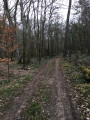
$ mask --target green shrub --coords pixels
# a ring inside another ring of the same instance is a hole
[[[89,82],[90,80],[90,70],[88,69],[84,66],[80,66],[80,68],[82,71],[85,77]]]

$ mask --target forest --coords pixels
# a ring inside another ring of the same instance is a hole
[[[90,120],[90,0],[1,0],[0,3],[0,120]]]

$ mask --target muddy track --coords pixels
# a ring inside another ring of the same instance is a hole
[[[55,76],[56,85],[57,91],[57,96],[58,94],[56,105],[56,110],[58,111],[56,111],[58,114],[58,120],[80,120],[80,119],[77,113],[77,110],[76,110],[74,105],[72,101],[72,97],[71,99],[69,88],[70,89],[65,77],[63,73],[61,68],[59,67],[61,67],[60,62],[60,61],[58,58],[56,61]]]
[[[49,113],[49,117],[47,114],[47,120],[80,120],[79,116],[77,112],[78,112],[75,106],[71,97],[70,88],[70,84],[68,83],[66,78],[61,68],[61,63],[60,58],[56,58],[55,60],[55,64],[53,69],[52,74],[51,76],[47,76],[46,80],[47,84],[49,84],[51,87],[51,91],[52,91],[50,95],[51,97],[51,102],[49,105],[48,103],[47,110]]]
[[[38,72],[36,74],[32,79],[32,82],[28,83],[25,88],[24,91],[24,93],[20,96],[16,98],[15,99],[13,104],[11,108],[6,114],[6,115],[1,117],[0,120],[20,120],[20,116],[24,109],[26,109],[26,108],[28,105],[27,101],[33,94],[35,90],[36,92],[36,88],[37,89],[40,82],[40,80],[44,79],[42,78],[44,73],[47,69],[49,65],[53,60],[49,60],[51,61],[48,61],[46,65],[44,65],[44,67]]]
[[[51,87],[52,91],[51,96],[52,94],[52,99],[51,103],[47,106],[47,111],[48,109],[50,113],[49,120],[80,120],[80,119],[77,114],[77,111],[74,106],[70,95],[69,86],[63,73],[61,67],[60,63],[60,59],[58,58],[56,58],[54,59],[55,63],[52,74],[51,76],[46,76],[45,73],[48,69],[48,67],[53,61],[54,60],[50,60],[37,74],[33,77],[32,82],[28,83],[25,89],[24,88],[24,93],[19,97],[17,97],[14,101],[14,103],[11,108],[4,117],[0,118],[0,120],[23,120],[20,117],[21,115],[28,105],[27,100],[31,98],[33,94],[38,88],[39,84],[40,86],[41,81],[47,80],[47,82]]]

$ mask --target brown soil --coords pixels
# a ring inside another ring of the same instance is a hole
[[[53,73],[51,77],[46,76],[45,72],[48,70],[48,67],[53,60],[50,60],[37,74],[33,77],[32,82],[31,82],[27,84],[25,90],[24,88],[24,93],[19,97],[15,98],[14,102],[11,108],[4,117],[3,115],[1,119],[0,117],[0,120],[22,120],[21,117],[21,115],[28,105],[28,104],[27,100],[32,97],[33,93],[37,90],[40,83],[46,78],[47,78],[47,81],[49,85],[51,85],[52,92],[51,95],[52,100],[50,104],[48,104],[46,109],[49,111],[49,120],[80,120],[80,119],[77,114],[76,110],[74,106],[70,95],[69,86],[63,73],[60,67],[61,67],[60,63],[60,59],[58,58],[54,59],[55,61],[55,66],[53,70]]]

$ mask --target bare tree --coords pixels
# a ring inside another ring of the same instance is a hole
[[[69,20],[70,16],[71,6],[72,0],[69,0],[69,3],[67,16],[66,25],[65,34],[64,45],[63,56],[66,57],[67,53],[67,48],[68,36],[69,24]]]
[[[26,30],[25,17],[24,9],[23,2],[24,1],[20,0],[21,12],[21,18],[23,29],[23,69],[25,69],[26,60],[25,62],[26,54],[26,37],[25,33],[26,35]]]

